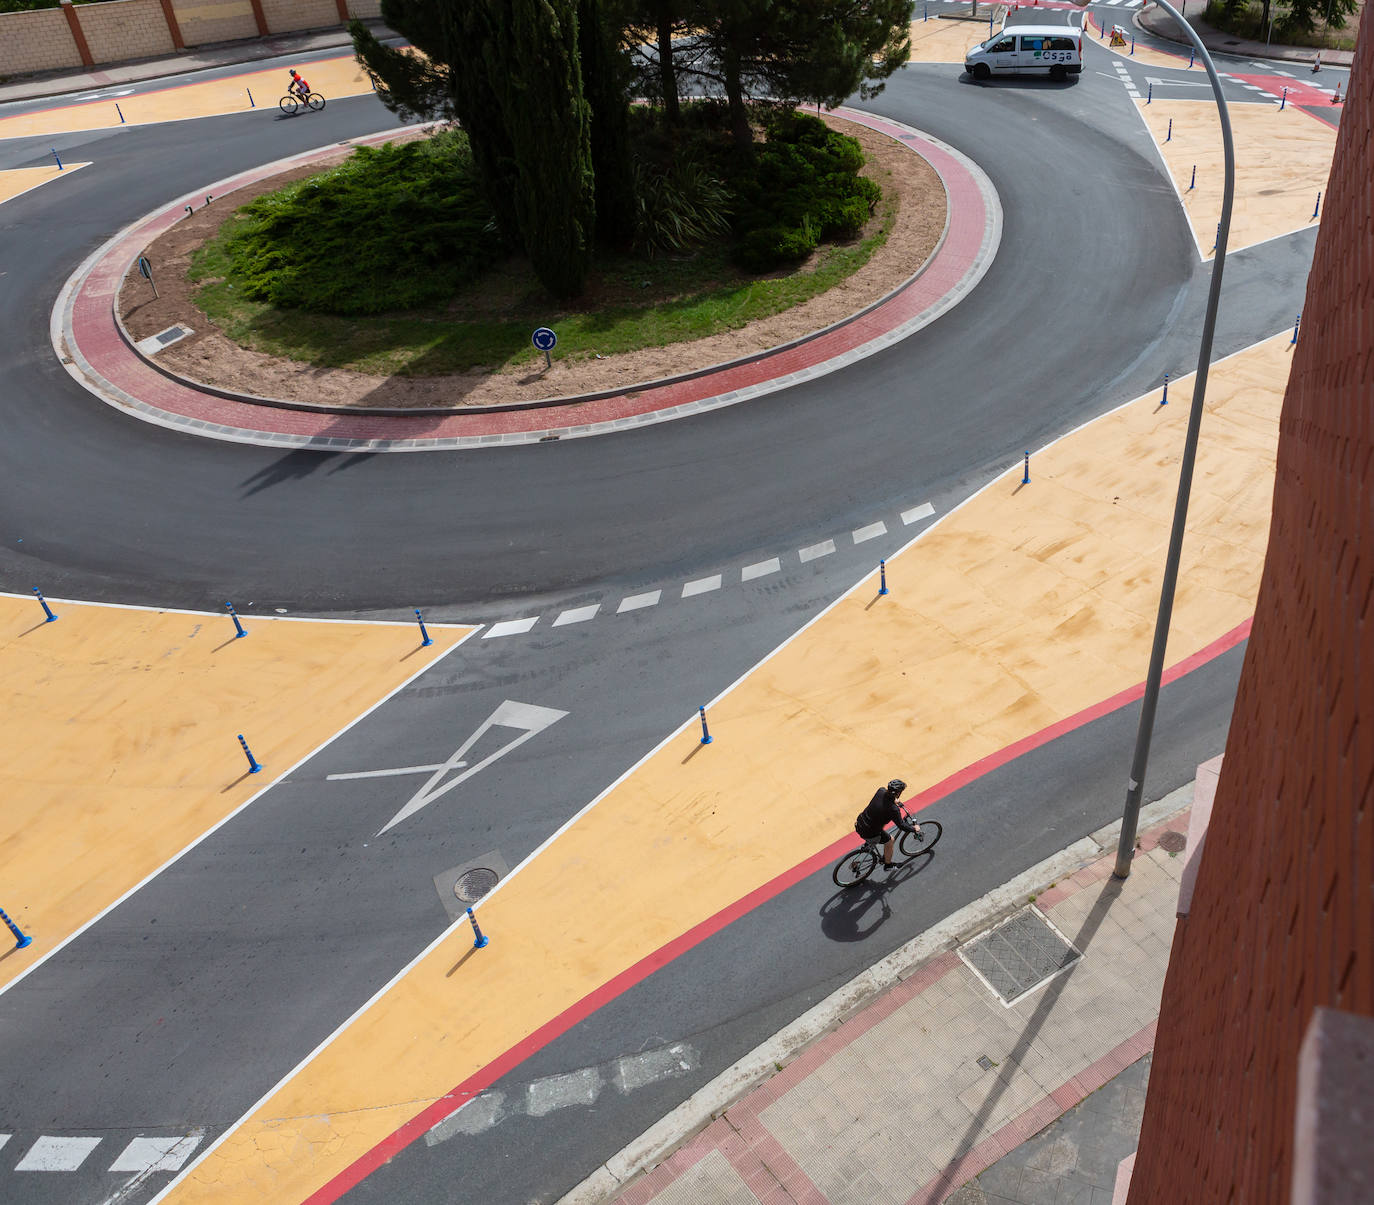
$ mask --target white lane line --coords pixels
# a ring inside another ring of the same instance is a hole
[[[934,514],[934,506],[928,502],[914,508],[902,512],[900,516],[903,524],[907,525]]]
[[[752,564],[744,567],[741,572],[741,581],[745,582],[780,571],[780,559],[775,557],[770,559]]]
[[[624,598],[617,609],[617,614],[653,606],[659,603],[662,591],[657,589],[649,592]]]
[[[482,639],[492,638],[525,633],[531,630],[538,621],[539,616],[499,622],[493,625],[483,634]]]
[[[90,1153],[102,1140],[98,1137],[70,1137],[40,1136],[16,1166],[14,1171],[74,1171],[78,1169]]]
[[[155,1171],[178,1171],[202,1139],[198,1134],[179,1137],[137,1137],[131,1140],[108,1170],[112,1172],[124,1172],[143,1173]]]
[[[852,532],[852,538],[855,545],[878,537],[886,533],[887,529],[885,522],[879,521]]]
[[[595,617],[600,609],[600,604],[593,604],[563,611],[553,623],[553,627],[585,622]]]
[[[819,543],[800,549],[798,554],[802,564],[836,552],[834,540],[828,539]]]
[[[327,781],[346,780],[431,772],[448,767],[449,763],[413,766],[369,771],[337,773],[325,776]],[[455,763],[455,766],[465,766],[466,762]]]
[[[688,582],[683,586],[681,597],[685,598],[720,589],[722,585],[722,575],[718,574],[709,577]]]

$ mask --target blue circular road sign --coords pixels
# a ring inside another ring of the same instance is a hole
[[[532,343],[536,349],[547,352],[557,344],[557,336],[553,330],[545,327],[540,327],[533,332]]]

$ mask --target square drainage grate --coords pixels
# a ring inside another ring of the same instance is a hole
[[[964,961],[1008,1007],[1081,958],[1081,954],[1059,933],[1036,908],[1028,907],[993,929],[960,947],[959,952]]]

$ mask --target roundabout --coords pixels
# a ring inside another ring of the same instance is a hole
[[[1080,83],[973,86],[945,66],[913,63],[853,117],[924,148],[951,189],[950,225],[937,257],[880,308],[769,358],[589,402],[469,415],[339,415],[259,406],[181,386],[145,365],[118,334],[111,300],[147,232],[197,195],[343,141],[388,136],[395,124],[371,96],[337,95],[307,123],[241,113],[100,133],[52,135],[64,156],[91,164],[3,204],[4,240],[13,249],[0,333],[8,370],[0,564],[7,682],[27,706],[8,720],[31,753],[6,784],[27,799],[23,901],[0,901],[38,940],[0,965],[1,1060],[14,1089],[2,1130],[0,1197],[22,1201],[417,1200],[556,1199],[713,1076],[873,961],[1111,818],[1140,674],[1208,273],[1158,142],[1098,45],[1088,47]],[[1315,234],[1288,226],[1228,255],[1196,513],[1149,798],[1164,796],[1221,748],[1263,555],[1278,405]],[[939,851],[883,915],[834,922],[829,874],[869,781],[900,771],[945,825]],[[71,846],[112,767],[139,775],[119,859]],[[566,1076],[680,1045],[682,1070],[579,1098]],[[475,950],[456,888],[478,869],[498,879],[476,908],[491,944]],[[21,1172],[26,1153],[75,1137],[89,1144],[74,1166]],[[128,1134],[164,1145],[137,1185],[115,1170]],[[45,718],[64,731],[121,734],[88,764]],[[31,171],[46,148],[9,140],[0,167]],[[169,717],[204,662],[221,684]],[[242,731],[267,773],[248,779],[234,736]],[[33,586],[51,600],[58,622],[34,622]],[[243,616],[247,639],[222,631],[226,600]],[[415,607],[436,630],[432,649],[413,630]],[[164,832],[156,808],[191,800]]]

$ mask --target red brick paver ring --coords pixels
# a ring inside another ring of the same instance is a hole
[[[256,181],[337,151],[337,143],[200,188],[119,232],[81,264],[60,293],[50,322],[53,347],[73,378],[102,400],[146,421],[213,438],[272,447],[383,451],[445,450],[536,442],[550,437],[577,438],[683,417],[739,402],[836,371],[897,342],[934,321],[964,298],[988,272],[1001,240],[1002,213],[996,190],[984,172],[960,151],[909,126],[858,110],[840,109],[836,114],[893,138],[930,162],[947,192],[947,224],[935,252],[917,273],[887,297],[847,320],[774,351],[676,379],[627,387],[622,392],[511,407],[444,413],[363,414],[343,408],[325,412],[212,393],[158,371],[132,348],[120,330],[114,307],[127,268],[146,245],[180,218],[186,203],[209,192],[219,198]],[[362,144],[390,139],[389,131],[353,141]]]

